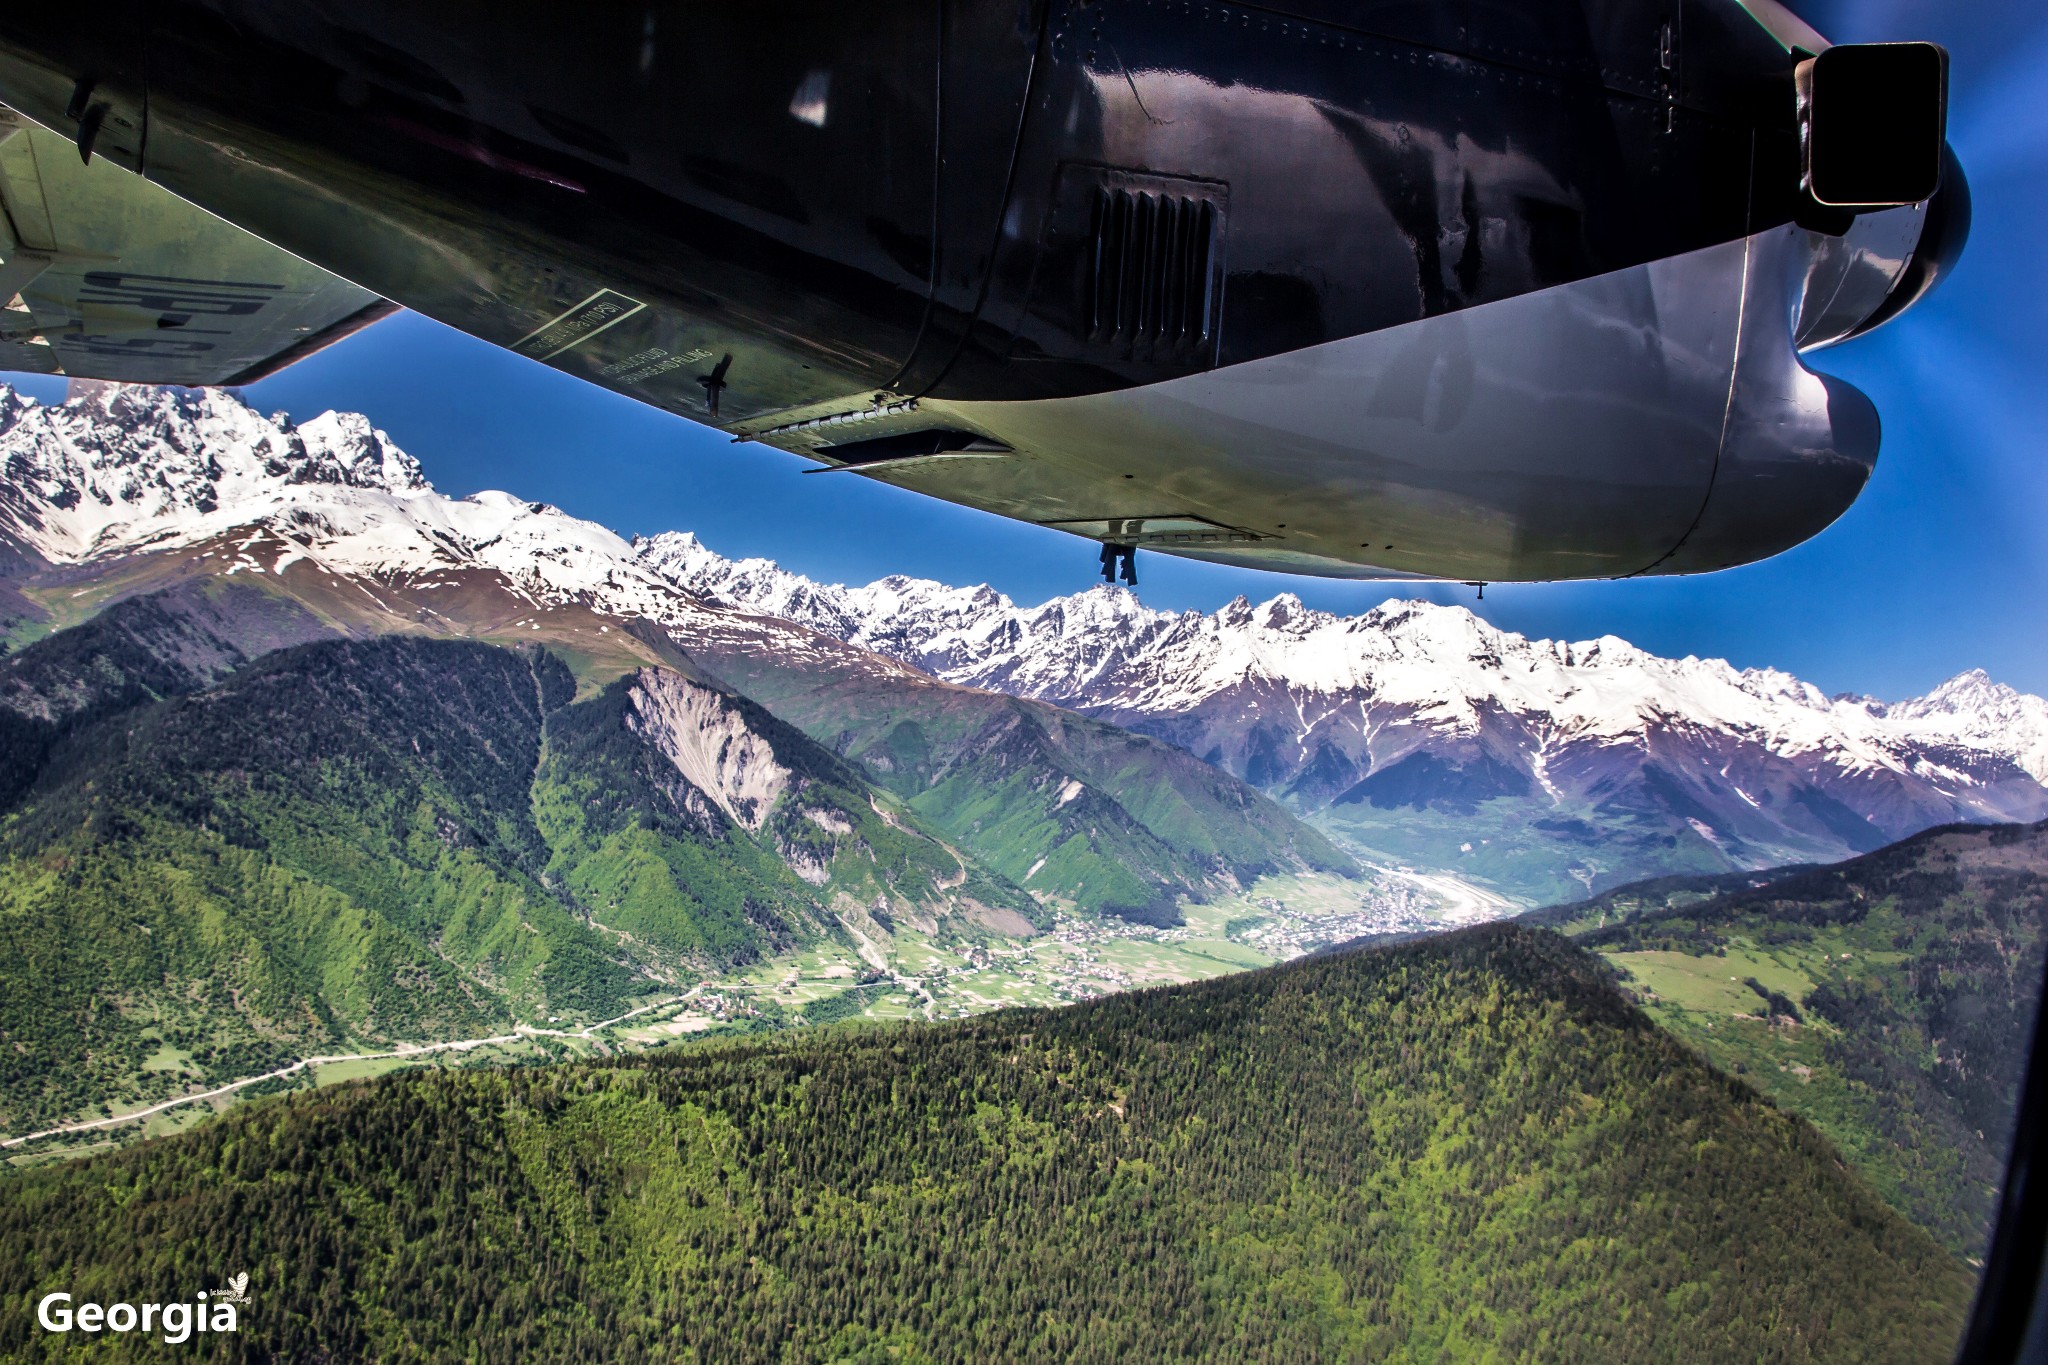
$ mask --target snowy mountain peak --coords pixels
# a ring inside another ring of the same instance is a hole
[[[2019,692],[1990,678],[1983,670],[1974,668],[1954,676],[1923,697],[1891,705],[1878,704],[1872,709],[1892,722],[1913,731],[1973,748],[1992,748],[2011,754],[2020,767],[2036,778],[2048,783],[2048,700]]]
[[[220,513],[290,488],[321,485],[409,496],[432,493],[418,464],[360,415],[329,413],[295,428],[283,415],[269,419],[229,392],[101,385],[62,405],[45,405],[0,386],[0,529],[52,561],[78,560],[180,538],[193,527],[220,520]]]
[[[1982,668],[1973,668],[1960,673],[1939,685],[1923,698],[1919,699],[1920,704],[1931,709],[1936,707],[1957,711],[1981,711],[2008,708],[2023,700],[2023,694],[1995,681]]]
[[[378,488],[395,494],[426,493],[433,491],[417,461],[393,444],[388,436],[360,414],[329,411],[296,428],[294,433],[305,443],[309,458],[299,481],[328,480],[359,488]],[[283,424],[285,416],[280,413],[273,421]]]
[[[793,623],[953,682],[1052,701],[1167,734],[1200,754],[1246,744],[1244,765],[1279,774],[1364,772],[1394,760],[1422,729],[1444,741],[1532,752],[1535,773],[1566,745],[1603,745],[1645,753],[1671,733],[1713,737],[1851,773],[1934,774],[1944,783],[2000,782],[2016,768],[2048,781],[2048,704],[1968,671],[1918,700],[1892,704],[1829,696],[1776,669],[1737,670],[1722,659],[1662,659],[1612,635],[1579,642],[1536,640],[1491,625],[1464,607],[1393,598],[1351,617],[1313,609],[1289,592],[1256,604],[1240,596],[1210,614],[1150,609],[1128,588],[1106,584],[1025,607],[987,585],[960,587],[897,574],[857,588],[815,581],[763,558],[725,559],[687,531],[627,540],[548,505],[493,491],[457,500],[436,493],[415,462],[362,415],[329,413],[300,424],[260,414],[231,393],[107,386],[62,405],[42,405],[0,386],[0,534],[56,563],[204,546],[226,537],[243,546],[238,570],[275,573],[310,557],[331,572],[410,576],[479,571],[497,574],[535,601],[572,601],[673,627],[721,608]],[[1187,718],[1221,716],[1212,735]]]
[[[965,589],[897,575],[859,588],[820,584],[762,559],[726,560],[686,533],[635,542],[639,561],[707,600],[800,623],[957,683],[1031,696],[1137,724],[1225,705],[1284,735],[1298,763],[1310,762],[1325,727],[1357,725],[1359,716],[1408,715],[1446,735],[1480,736],[1506,719],[1540,745],[1598,742],[1641,746],[1673,726],[1745,737],[1783,755],[1823,755],[1848,771],[1905,773],[1930,761],[1919,749],[1925,740],[1986,755],[2048,781],[2048,704],[1967,673],[1922,700],[1894,705],[1827,696],[1811,684],[1774,668],[1738,670],[1722,659],[1663,659],[1613,635],[1575,642],[1536,640],[1491,625],[1465,607],[1394,598],[1354,617],[1312,609],[1290,592],[1257,604],[1240,595],[1210,614],[1147,609],[1130,590],[1106,584],[1023,608],[987,586]],[[1277,692],[1292,700],[1279,717],[1263,699]]]

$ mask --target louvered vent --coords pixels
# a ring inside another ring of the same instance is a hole
[[[1216,310],[1215,254],[1217,205],[1203,198],[1100,185],[1095,193],[1088,317],[1089,341],[1131,347],[1138,356],[1195,353],[1211,348]]]

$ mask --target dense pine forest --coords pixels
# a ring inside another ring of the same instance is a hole
[[[1749,875],[1686,884],[1670,881],[1623,889],[1588,903],[1541,913],[1621,968],[1655,1020],[1727,1071],[1741,1075],[1781,1105],[1814,1121],[1891,1204],[1965,1257],[1980,1257],[1988,1242],[2048,953],[2048,825],[1940,828],[1840,865]]]
[[[1972,1283],[1962,1264],[1879,1200],[1815,1130],[1704,1063],[1627,1001],[1596,957],[1545,931],[1494,925],[1415,944],[1316,959],[1218,981],[942,1024],[821,1028],[602,1064],[407,1075],[263,1101],[184,1134],[0,1183],[0,1352],[21,1361],[55,1358],[65,1341],[33,1328],[32,1294],[55,1287],[101,1302],[184,1298],[246,1270],[251,1297],[239,1336],[195,1338],[180,1351],[247,1360],[1183,1361],[1921,1362],[1942,1359],[1957,1335]],[[154,1349],[134,1337],[99,1340],[107,1359],[146,1358]]]

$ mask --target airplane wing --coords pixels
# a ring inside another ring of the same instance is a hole
[[[100,379],[195,386],[244,384],[265,377],[395,311],[396,306],[222,220],[100,157],[86,164],[73,141],[0,108],[0,369]]]

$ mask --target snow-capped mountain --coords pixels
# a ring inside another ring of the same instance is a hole
[[[0,533],[52,564],[103,562],[139,554],[188,549],[228,539],[245,547],[238,571],[278,574],[304,558],[332,571],[391,578],[455,569],[487,569],[554,602],[603,593],[628,610],[678,596],[673,585],[637,567],[630,545],[601,526],[495,491],[455,500],[433,490],[414,461],[360,415],[328,413],[294,427],[283,414],[266,418],[228,392],[107,386],[64,406],[37,405],[0,385]]]
[[[1892,723],[1895,732],[1927,742],[1946,740],[1965,747],[1987,750],[2011,757],[2017,765],[2038,780],[2048,783],[2048,701],[1993,681],[1980,669],[1970,669],[1940,685],[1926,696],[1891,705],[1875,701],[1863,702],[1872,714]]]
[[[107,388],[64,406],[42,406],[0,389],[0,534],[42,562],[78,573],[143,557],[204,553],[211,572],[280,575],[309,570],[373,593],[405,592],[404,611],[462,615],[454,588],[486,582],[527,609],[595,612],[607,622],[651,622],[685,650],[716,643],[725,659],[849,647],[954,684],[1042,700],[1165,739],[1273,793],[1366,849],[1521,885],[1524,862],[1584,884],[1655,866],[1678,870],[1841,856],[1945,821],[2032,819],[2048,814],[2048,703],[1967,671],[1925,697],[1896,703],[1828,696],[1786,673],[1650,655],[1614,637],[1582,642],[1537,641],[1493,627],[1462,608],[1396,600],[1349,618],[1311,610],[1290,594],[1257,605],[1240,599],[1211,614],[1150,610],[1124,588],[1104,587],[1026,607],[992,590],[894,576],[859,588],[813,582],[762,559],[727,560],[684,532],[631,542],[551,507],[496,493],[448,499],[364,417],[331,413],[299,425],[259,414],[229,394]]]
[[[316,488],[363,496],[413,499],[432,494],[416,462],[360,415],[330,413],[293,428],[281,416],[269,419],[223,392],[125,388],[99,385],[82,401],[47,407],[0,387],[0,529],[52,561],[79,560],[206,536],[249,523],[259,507],[265,516],[290,510],[297,493]]]
[[[1924,697],[1891,705],[1866,698],[1834,698],[1776,669],[1737,670],[1722,660],[1661,659],[1612,636],[1576,643],[1536,640],[1496,629],[1463,608],[1399,599],[1349,618],[1309,609],[1290,593],[1256,605],[1241,597],[1212,614],[1147,610],[1127,589],[1103,586],[1034,607],[1020,607],[986,586],[965,589],[896,576],[857,589],[819,584],[759,559],[725,560],[684,532],[639,541],[639,560],[703,598],[803,623],[960,684],[996,689],[1119,716],[1186,717],[1225,698],[1278,688],[1296,700],[1289,743],[1313,750],[1324,727],[1353,707],[1395,708],[1445,733],[1476,734],[1493,713],[1539,719],[1551,741],[1635,742],[1653,730],[1684,724],[1740,735],[1788,757],[1820,756],[1845,766],[1910,768],[1916,746],[1956,746],[2010,763],[2048,783],[2048,701],[2016,692],[1971,669]]]
[[[1492,627],[1464,609],[1396,599],[1355,617],[1313,611],[1289,594],[1256,605],[1240,598],[1212,614],[1149,611],[1127,590],[1104,586],[1032,607],[991,592],[894,577],[856,589],[814,583],[761,560],[726,561],[684,533],[639,542],[640,559],[704,598],[801,622],[955,682],[1041,698],[1177,743],[1328,822],[1368,849],[1517,878],[1517,864],[1555,859],[1580,883],[1605,879],[1618,847],[1637,865],[1665,857],[1674,867],[1840,857],[1945,821],[2032,819],[2048,813],[2048,704],[1967,672],[1926,697],[1895,704],[1833,696],[1779,671],[1651,655],[1613,637],[1581,642],[1534,640]]]

